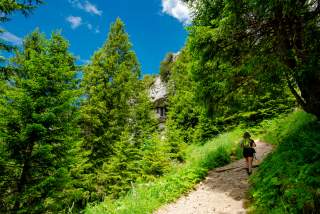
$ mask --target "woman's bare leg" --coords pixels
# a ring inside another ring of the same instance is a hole
[[[248,170],[250,174],[252,171],[252,167],[253,157],[248,157]]]
[[[246,167],[248,174],[249,172],[249,161],[248,157],[245,157],[246,163]]]

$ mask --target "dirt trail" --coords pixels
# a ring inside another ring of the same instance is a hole
[[[210,171],[206,179],[196,186],[196,189],[188,194],[187,196],[183,196],[174,203],[167,205],[159,210],[154,214],[239,214],[246,213],[243,203],[245,200],[245,194],[249,187],[247,173],[245,169],[245,160],[241,159],[223,167]],[[272,149],[271,145],[261,142],[256,142],[257,148],[256,147],[258,161],[255,159],[253,165],[256,166]],[[257,170],[253,167],[253,171]]]

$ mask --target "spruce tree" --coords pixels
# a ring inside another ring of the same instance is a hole
[[[151,138],[156,126],[155,119],[152,115],[151,108],[151,103],[147,94],[147,90],[139,79],[140,73],[140,67],[135,54],[129,41],[129,37],[124,28],[124,25],[119,18],[111,26],[107,41],[100,50],[97,51],[92,58],[92,62],[84,68],[84,75],[83,86],[85,94],[85,100],[81,108],[82,119],[81,123],[84,140],[84,149],[89,151],[89,162],[92,166],[85,170],[93,175],[89,176],[92,180],[91,185],[87,186],[91,194],[90,201],[99,200],[106,196],[112,196],[116,197],[130,189],[132,184],[144,173],[142,162],[144,158],[146,140]]]
[[[38,30],[26,37],[23,50],[18,52],[13,60],[16,67],[16,72],[9,76],[9,80],[0,84],[4,92],[1,96],[1,135],[4,149],[7,159],[8,167],[12,167],[11,174],[4,178],[9,182],[0,182],[1,190],[5,190],[1,196],[3,206],[1,211],[7,212],[28,213],[56,212],[66,208],[69,201],[67,197],[72,189],[69,173],[69,169],[73,163],[73,148],[76,144],[77,128],[73,126],[76,115],[78,98],[77,85],[75,78],[75,59],[68,51],[68,42],[58,33],[53,33],[51,39],[47,40]]]
[[[20,11],[23,15],[27,16],[32,13],[33,9],[35,9],[36,8],[38,4],[42,4],[44,2],[41,0],[28,0],[24,1],[16,0],[4,0],[0,1],[0,24],[4,22],[6,22],[10,20],[10,15],[11,15],[15,12],[16,12]],[[0,38],[0,53],[1,55],[1,51],[12,51],[15,47],[7,42]],[[7,76],[9,72],[11,72],[13,68],[11,68],[4,66],[0,65],[0,77],[3,78],[3,76],[1,75]],[[6,59],[4,56],[0,55],[0,63],[5,61]],[[0,35],[6,32],[5,30],[0,28]]]
[[[92,62],[84,70],[83,86],[86,99],[81,109],[82,115],[82,125],[85,142],[85,147],[91,151],[90,160],[96,167],[101,166],[104,161],[113,154],[113,146],[120,138],[121,133],[124,132],[128,124],[132,122],[130,118],[132,106],[136,101],[138,82],[138,78],[140,74],[140,67],[135,54],[131,49],[132,45],[130,44],[128,35],[125,31],[123,22],[118,18],[112,26],[106,42],[101,49],[96,52],[92,58]]]

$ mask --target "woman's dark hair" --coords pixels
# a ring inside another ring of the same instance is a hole
[[[251,136],[249,132],[245,132],[243,135],[244,138],[250,138]]]

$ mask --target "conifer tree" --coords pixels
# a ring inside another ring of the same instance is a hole
[[[15,12],[20,11],[23,15],[27,16],[35,9],[37,5],[43,3],[43,1],[41,0],[29,0],[25,1],[15,0],[4,0],[0,1],[0,23],[6,22],[10,20],[10,15]],[[0,38],[0,51],[11,51],[15,48],[12,45]],[[9,68],[4,66],[0,66],[0,69],[1,75],[5,75],[13,68]],[[0,55],[0,62],[2,62],[6,60],[4,56]],[[0,28],[0,35],[6,32],[5,30]]]
[[[85,96],[85,100],[81,108],[82,120],[81,118],[82,131],[84,139],[84,149],[89,151],[89,161],[91,165],[86,171],[93,174],[90,177],[92,185],[87,187],[91,193],[90,201],[99,200],[106,196],[111,196],[116,197],[130,189],[132,184],[139,178],[143,176],[144,170],[142,164],[144,157],[147,153],[144,148],[147,140],[151,138],[156,126],[155,119],[152,115],[151,108],[151,103],[147,94],[147,90],[142,81],[139,80],[140,72],[140,67],[135,54],[132,50],[128,35],[125,31],[123,22],[118,18],[111,26],[107,41],[100,50],[97,51],[92,58],[92,63],[85,67],[83,85]]]
[[[12,170],[7,170],[11,175],[0,175],[5,182],[0,182],[2,193],[1,198],[3,212],[28,213],[57,212],[66,208],[70,198],[67,197],[72,188],[69,172],[73,157],[71,153],[76,143],[77,128],[73,126],[76,115],[78,98],[77,85],[75,78],[75,71],[74,58],[68,51],[68,42],[58,33],[53,33],[51,39],[47,40],[38,30],[26,37],[23,50],[18,52],[13,60],[17,70],[9,77],[9,81],[1,82],[1,86],[4,92],[1,96],[1,106],[0,110],[1,118],[1,134],[4,150],[7,157],[6,162]]]
[[[37,5],[43,3],[43,1],[41,0],[29,0],[25,1],[13,0],[2,0],[0,3],[0,23],[9,21],[10,19],[10,15],[15,12],[20,11],[23,15],[27,16],[31,13],[33,9],[35,9]],[[12,46],[9,45],[0,39],[0,50],[11,50]],[[1,34],[5,31],[1,29],[0,29],[0,34]]]
[[[104,161],[113,153],[112,149],[115,142],[119,140],[121,134],[132,120],[130,120],[131,111],[132,107],[136,101],[138,85],[138,78],[140,74],[140,67],[135,54],[131,49],[128,35],[125,31],[123,22],[118,18],[112,25],[106,42],[101,49],[96,52],[92,58],[92,62],[84,70],[84,75],[83,86],[86,98],[81,110],[82,114],[82,125],[85,142],[85,147],[91,151],[90,160],[95,166],[101,166]]]

